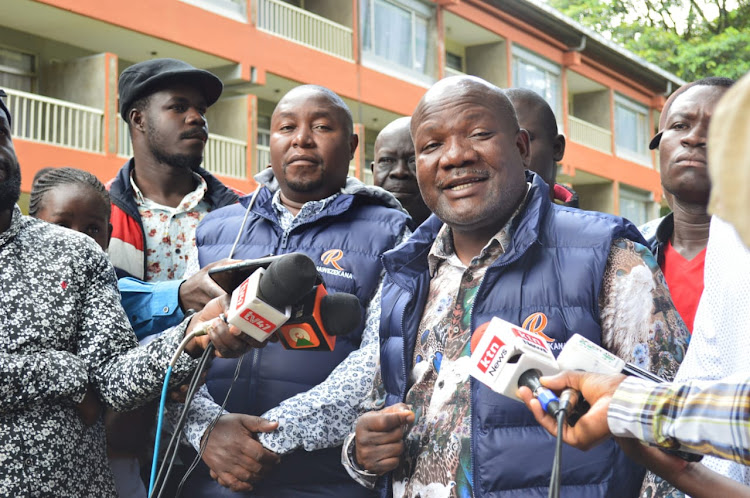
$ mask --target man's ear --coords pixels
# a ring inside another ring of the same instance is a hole
[[[359,142],[359,138],[357,134],[352,134],[350,137],[349,141],[350,149],[350,159],[353,159]]]
[[[563,158],[565,150],[566,145],[566,141],[564,135],[558,134],[555,138],[553,142],[553,158],[555,162],[560,162]]]
[[[133,107],[128,113],[128,121],[132,127],[141,131],[145,131],[145,116],[143,112]]]
[[[516,145],[518,149],[521,156],[524,168],[528,169],[530,162],[530,148],[529,144],[530,142],[528,133],[525,129],[521,128],[517,133],[516,138]]]

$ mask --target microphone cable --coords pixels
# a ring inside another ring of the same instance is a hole
[[[169,387],[169,382],[173,369],[188,343],[193,339],[207,334],[213,320],[210,320],[200,325],[190,333],[184,337],[171,359],[167,367],[159,404],[154,446],[154,452],[149,483],[148,498],[152,497],[154,490],[156,478],[159,450],[164,414],[165,405]],[[218,319],[225,320],[223,313]],[[203,354],[207,356],[206,351],[210,348],[206,348]],[[201,360],[204,359],[202,354]]]
[[[179,447],[180,435],[186,421],[188,411],[194,396],[200,385],[200,381],[202,374],[206,371],[214,350],[213,344],[209,343],[208,347],[204,351],[194,372],[187,391],[183,408],[176,426],[173,428],[173,432],[166,450],[158,473],[156,479],[153,493],[158,497],[162,495],[163,489],[172,470],[173,466]]]
[[[189,476],[199,463],[206,448],[211,434],[218,421],[223,414],[226,405],[228,401],[234,385],[239,375],[243,361],[247,353],[239,358],[233,377],[221,406],[220,407],[215,416],[206,430],[198,452],[190,466],[183,476],[180,482],[174,498],[178,498]],[[257,354],[256,350],[253,354]]]
[[[563,430],[568,418],[575,408],[580,398],[580,394],[572,388],[568,388],[563,391],[559,398],[559,407],[555,410],[554,414],[557,424],[557,432],[553,464],[551,473],[548,498],[558,498],[560,497],[562,454]]]

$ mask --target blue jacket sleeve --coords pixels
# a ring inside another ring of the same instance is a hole
[[[184,316],[179,304],[179,288],[184,280],[175,280],[155,282],[146,282],[129,277],[119,279],[118,284],[121,295],[122,305],[133,328],[139,340],[177,325],[183,320]]]

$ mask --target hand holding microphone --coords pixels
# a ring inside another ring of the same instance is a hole
[[[572,388],[578,391],[591,405],[589,409],[577,422],[573,427],[566,425],[563,429],[563,440],[568,444],[582,450],[587,450],[599,444],[610,436],[609,427],[607,423],[607,412],[611,398],[617,387],[626,377],[621,374],[602,375],[578,371],[564,371],[556,375],[542,378],[542,382],[544,386],[554,391],[561,391],[567,388]],[[518,394],[527,406],[541,426],[554,435],[557,431],[557,423],[555,419],[544,412],[540,403],[533,396],[532,392],[527,388],[520,388]]]

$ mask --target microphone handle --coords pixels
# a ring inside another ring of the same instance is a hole
[[[539,378],[541,377],[541,372],[536,369],[530,369],[521,374],[518,380],[518,387],[525,386],[529,388],[533,394],[540,402],[542,407],[546,412],[554,417],[558,411],[560,406],[559,400],[553,392],[540,384]]]

